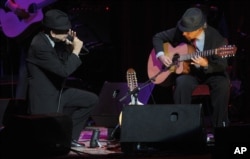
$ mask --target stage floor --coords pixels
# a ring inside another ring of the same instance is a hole
[[[113,131],[113,129],[111,130],[107,129],[109,128],[102,127],[87,127],[87,128],[83,130],[79,139],[79,142],[85,144],[85,147],[75,148],[73,148],[65,158],[76,157],[77,159],[77,157],[102,159],[103,158],[107,159],[110,158],[121,158],[128,159],[126,158],[151,159],[211,159],[212,157],[210,152],[209,151],[200,153],[187,153],[179,152],[157,151],[151,151],[139,150],[135,152],[130,153],[126,153],[122,151],[119,139],[110,139],[110,135],[109,137],[110,132],[108,131]],[[94,148],[90,148],[90,143],[93,131],[93,129],[99,129],[100,131],[99,142],[99,147]],[[58,158],[65,157],[63,156],[58,156]]]
[[[215,132],[215,142],[208,144],[205,151],[193,151],[189,148],[195,144],[191,142],[187,144],[186,151],[175,149],[174,151],[172,150],[169,151],[168,149],[161,151],[157,151],[149,149],[139,149],[135,151],[128,153],[122,150],[121,142],[117,139],[110,139],[110,133],[108,128],[102,127],[94,127],[96,126],[88,127],[83,130],[79,139],[79,142],[84,143],[86,147],[74,148],[72,147],[69,153],[65,155],[50,156],[44,157],[40,157],[40,153],[36,155],[35,159],[76,159],[80,158],[91,159],[114,159],[116,158],[129,159],[133,158],[138,159],[208,159],[235,158],[239,157],[239,154],[234,154],[236,148],[245,147],[250,151],[250,140],[249,136],[250,132],[250,125],[241,123],[234,123],[234,125],[224,128],[217,129]],[[90,148],[90,143],[92,135],[94,129],[100,130],[99,140],[99,146],[94,148]],[[241,158],[247,159],[250,157],[248,152],[245,152],[245,154],[241,154]],[[13,145],[13,149],[8,153],[13,154],[18,148]],[[0,158],[3,159],[9,159],[8,157],[6,158]],[[21,158],[24,158],[18,155],[16,155]]]
[[[97,158],[122,158],[157,159],[204,159],[235,158],[240,157],[233,153],[236,147],[242,147],[246,146],[250,150],[250,140],[248,136],[250,132],[250,124],[240,123],[233,123],[232,126],[216,129],[215,133],[215,142],[211,143],[207,143],[206,151],[193,151],[187,147],[188,151],[178,150],[170,151],[166,150],[162,151],[158,151],[142,150],[134,151],[131,153],[123,152],[122,150],[120,141],[116,139],[111,140],[109,135],[110,133],[108,128],[102,127],[88,127],[82,131],[79,141],[85,144],[85,147],[81,148],[73,148],[70,152],[66,157],[72,157]],[[100,136],[99,140],[100,146],[95,148],[91,148],[89,147],[93,129],[100,129]],[[244,157],[249,158],[249,153],[245,153],[240,156],[244,158]],[[190,147],[195,143],[189,143]],[[217,136],[217,143],[216,141]]]

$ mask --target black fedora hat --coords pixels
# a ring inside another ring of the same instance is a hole
[[[181,19],[179,20],[177,25],[179,29],[183,32],[191,32],[196,30],[204,25],[206,21],[203,13],[199,8],[190,8],[188,9],[187,9],[185,13],[183,15]]]
[[[43,25],[51,29],[60,30],[69,30],[71,27],[71,23],[69,19],[68,15],[60,10],[54,9],[47,11],[45,14],[43,21]]]

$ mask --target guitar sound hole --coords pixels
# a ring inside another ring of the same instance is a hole
[[[180,55],[176,53],[176,55],[175,53],[172,59],[172,62],[176,65],[178,63],[180,56]]]
[[[164,70],[166,69],[166,66],[164,65],[163,64],[161,69]]]

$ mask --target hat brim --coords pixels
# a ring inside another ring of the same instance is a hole
[[[43,21],[43,25],[48,28],[58,30],[69,30],[71,27],[71,23],[69,18],[68,15],[60,10],[54,9],[47,11],[45,14]]]
[[[58,30],[69,30],[71,28],[71,24],[69,24],[62,26],[57,26],[59,27],[48,25],[50,24],[43,23],[44,26],[51,29]]]
[[[205,18],[203,17],[199,24],[200,25],[189,27],[185,27],[187,26],[182,25],[182,20],[179,20],[177,24],[178,28],[183,32],[191,32],[196,30],[203,26],[204,26],[205,22]]]

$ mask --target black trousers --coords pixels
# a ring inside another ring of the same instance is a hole
[[[218,75],[219,76],[212,76],[205,80],[204,83],[209,85],[210,91],[210,95],[212,110],[212,115],[211,115],[213,127],[221,127],[226,126],[229,124],[228,113],[228,106],[230,91],[230,81],[227,77]],[[192,96],[192,92],[196,87],[199,83],[197,79],[193,76],[189,75],[181,75],[176,78],[176,84],[174,94],[173,96],[175,104],[191,104]]]
[[[81,132],[83,129],[89,117],[91,112],[96,105],[97,105],[98,101],[99,100],[97,95],[91,92],[85,91],[80,89],[70,88],[66,88],[62,93],[60,101],[60,109],[63,113],[68,115],[71,116],[73,124],[72,137],[73,140],[78,140]]]

